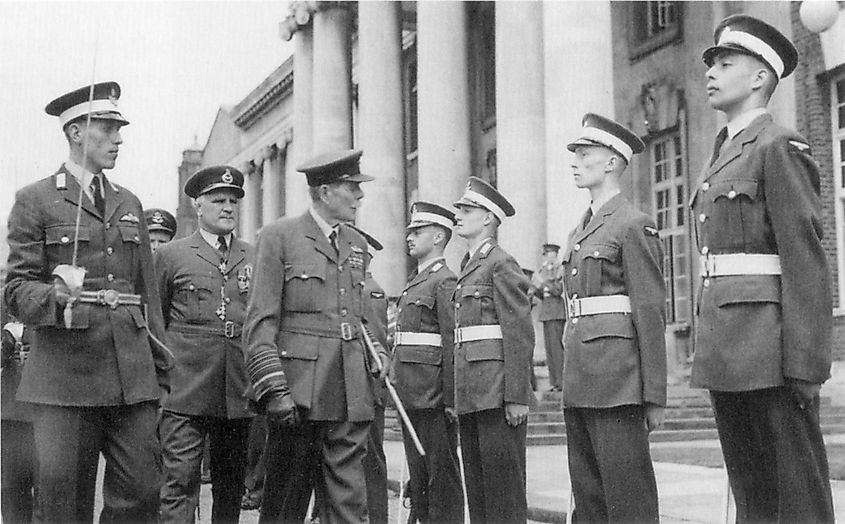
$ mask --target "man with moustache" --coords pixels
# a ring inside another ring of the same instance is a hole
[[[403,443],[409,467],[411,502],[414,514],[420,523],[462,523],[464,518],[463,489],[457,450],[457,418],[454,395],[454,310],[451,299],[455,290],[457,277],[446,265],[444,250],[451,237],[455,214],[432,202],[415,202],[411,208],[411,218],[406,239],[410,256],[417,261],[417,268],[411,275],[399,299],[396,324],[394,360],[392,380],[426,453],[421,457],[406,429],[403,425]]]
[[[709,389],[739,522],[832,522],[834,518],[827,458],[819,423],[820,385],[829,378],[832,355],[832,298],[830,269],[822,244],[822,214],[818,168],[807,141],[795,132],[775,124],[766,107],[781,78],[787,77],[797,66],[798,54],[792,43],[773,26],[747,15],[733,15],[723,20],[714,31],[715,45],[705,51],[708,104],[727,116],[727,126],[719,132],[710,164],[700,176],[691,199],[702,278],[695,327],[695,353],[690,386]]]
[[[175,365],[171,373],[171,391],[164,403],[160,429],[165,477],[161,495],[161,523],[191,522],[199,500],[202,458],[206,436],[209,442],[213,500],[211,521],[215,523],[238,523],[244,480],[249,427],[253,414],[248,404],[251,393],[241,345],[241,336],[251,284],[254,253],[251,245],[235,237],[233,232],[237,224],[239,200],[244,196],[242,173],[233,167],[222,165],[200,169],[185,184],[184,192],[192,198],[198,219],[198,229],[193,235],[158,247],[155,258],[159,291],[166,328],[166,342],[175,354]]]
[[[360,331],[364,308],[363,286],[369,257],[365,238],[345,223],[353,221],[363,195],[360,184],[374,179],[360,172],[361,150],[346,150],[323,154],[297,168],[307,176],[312,206],[299,217],[285,217],[265,226],[259,235],[252,291],[246,319],[244,340],[248,369],[257,400],[267,415],[269,430],[264,501],[261,510],[261,522],[303,522],[312,490],[319,490],[320,519],[322,523],[367,522],[367,493],[363,464],[369,428],[374,416],[374,395],[369,373],[372,368]]]
[[[114,168],[122,140],[120,128],[128,123],[116,106],[121,92],[116,82],[103,82],[77,89],[50,102],[45,112],[58,118],[69,146],[69,158],[55,173],[20,190],[10,214],[8,232],[9,256],[5,297],[11,313],[34,332],[31,347],[16,399],[33,405],[33,425],[37,459],[38,517],[44,522],[92,522],[99,454],[105,457],[102,522],[156,522],[160,481],[160,452],[156,435],[157,407],[162,389],[166,390],[172,355],[152,340],[163,337],[163,325],[153,269],[149,238],[139,199],[127,189],[108,180],[103,171]],[[75,226],[80,205],[79,228]]]
[[[489,184],[477,177],[470,177],[464,195],[454,204],[457,209],[455,233],[467,240],[469,252],[464,258],[454,294],[455,316],[455,403],[459,421],[470,520],[474,523],[501,522],[525,522],[527,517],[525,478],[525,447],[529,406],[534,400],[531,383],[534,334],[528,295],[529,283],[515,259],[502,249],[495,240],[496,231],[505,218],[515,215],[515,210],[505,197]]]

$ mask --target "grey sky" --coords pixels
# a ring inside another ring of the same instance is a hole
[[[52,98],[91,82],[95,45],[97,50],[95,80],[116,80],[122,85],[120,109],[131,124],[123,129],[123,143],[116,168],[107,174],[116,182],[133,190],[147,207],[164,207],[174,211],[177,200],[176,170],[183,150],[193,143],[195,134],[203,146],[219,106],[237,103],[291,54],[293,45],[278,38],[278,23],[287,15],[287,2],[206,1],[112,2],[0,2],[0,104],[3,124],[0,128],[0,231],[4,231],[16,189],[50,174],[67,158],[67,146],[56,118],[46,115],[42,109]]]

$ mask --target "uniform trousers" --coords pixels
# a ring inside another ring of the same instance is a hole
[[[2,522],[6,524],[28,523],[33,521],[33,515],[35,460],[35,448],[33,438],[33,426],[31,422],[15,420],[2,420],[2,437],[0,441],[0,466],[2,466],[2,497],[0,504],[2,511]]]
[[[413,511],[421,524],[436,523],[462,523],[464,519],[463,489],[457,450],[457,424],[449,420],[442,408],[409,410],[408,414],[420,440],[426,455],[420,456],[406,428],[403,426],[403,443],[409,467],[410,483],[410,494]]]
[[[368,513],[370,522],[374,524],[387,524],[388,518],[387,471],[386,458],[383,445],[384,427],[384,406],[376,404],[375,409],[375,415],[368,434],[367,445],[367,452],[363,460],[363,464],[366,480]]]
[[[156,432],[157,410],[156,403],[151,401],[130,405],[95,407],[80,407],[37,405],[34,411],[34,432],[38,469],[38,488],[37,517],[43,522],[82,522],[90,524],[93,520],[95,486],[100,452],[105,458],[105,471],[103,483],[103,509],[100,515],[100,523],[121,522],[129,523],[154,522],[158,519],[159,493],[161,482],[161,457]]]
[[[211,517],[212,523],[238,523],[245,471],[248,434],[251,418],[227,419],[223,418],[181,414],[165,410],[162,416],[160,430],[165,478],[165,483],[161,490],[161,523],[178,523],[193,522],[193,515],[199,500],[201,477],[201,466],[205,437],[209,435],[210,447],[213,503]]]
[[[546,362],[549,374],[550,385],[559,389],[562,388],[562,383],[564,356],[564,349],[562,341],[565,324],[565,319],[555,319],[543,321],[544,342],[546,355]]]
[[[608,408],[564,408],[570,478],[575,501],[574,522],[615,522],[624,523],[659,522],[659,517],[657,488],[649,448],[644,409],[643,405],[628,405]]]
[[[367,487],[363,464],[371,422],[325,421],[305,421],[294,427],[279,428],[271,425],[269,429],[266,457],[267,474],[265,480],[264,496],[259,519],[259,523],[290,523],[303,524],[312,492],[319,503],[320,524],[367,523]]]
[[[507,424],[504,408],[497,408],[459,415],[461,447],[466,481],[466,490],[470,521],[477,524],[513,523],[526,522],[527,510],[525,464],[527,422],[514,427]]]
[[[258,415],[253,418],[250,427],[248,441],[246,469],[244,483],[247,497],[260,504],[263,497],[264,483],[266,472],[266,462],[265,451],[267,444],[267,436],[268,432],[266,415]]]
[[[819,396],[807,404],[787,387],[775,387],[745,392],[710,392],[716,418],[720,440],[737,509],[737,522],[834,522],[834,517],[827,457],[819,423]]]

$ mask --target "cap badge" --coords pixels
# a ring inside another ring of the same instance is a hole
[[[225,169],[227,170],[222,174],[221,178],[224,183],[231,184],[233,181],[233,177],[229,169]]]
[[[156,223],[157,224],[161,224],[164,222],[164,218],[160,212],[156,211],[157,212],[154,212],[151,218],[152,222]]]
[[[117,95],[116,91],[113,87],[110,91],[110,93],[108,98],[109,100],[113,106],[117,107]]]

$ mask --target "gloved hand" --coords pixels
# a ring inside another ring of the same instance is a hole
[[[289,392],[278,394],[270,394],[267,399],[263,401],[264,408],[269,426],[277,428],[296,427],[300,422],[299,415],[292,397]]]

